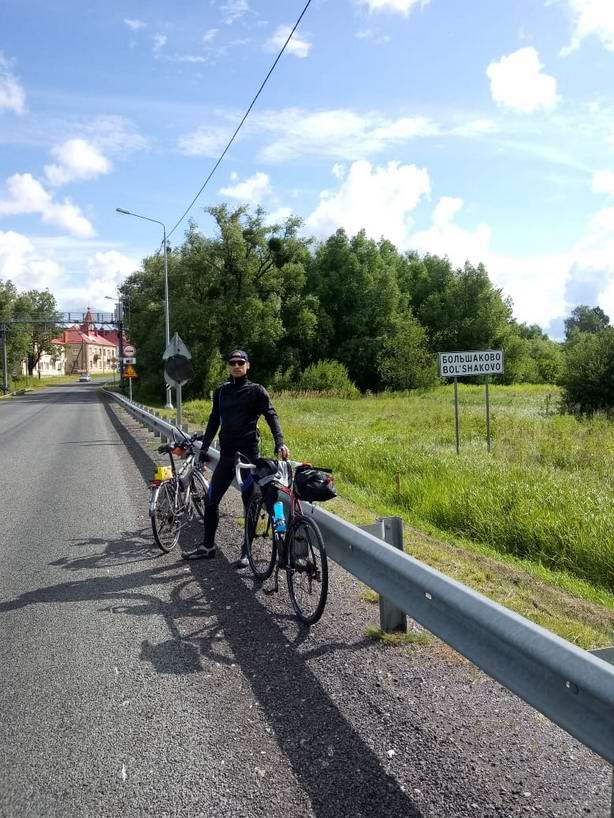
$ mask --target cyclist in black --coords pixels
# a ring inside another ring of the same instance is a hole
[[[258,418],[263,415],[270,428],[275,442],[275,450],[278,457],[286,461],[290,453],[285,445],[278,417],[265,388],[248,380],[247,375],[250,365],[247,353],[235,348],[228,357],[230,378],[214,391],[212,408],[206,429],[202,436],[201,463],[209,460],[207,452],[219,428],[220,459],[212,475],[205,515],[203,544],[193,552],[182,553],[185,559],[213,558],[216,553],[215,535],[219,520],[219,504],[233,480],[235,467],[234,458],[236,452],[240,451],[253,463],[259,456],[259,433],[257,427]],[[254,488],[253,480],[248,479],[242,495],[244,506],[246,510]],[[248,565],[245,542],[243,542],[240,558],[232,565],[239,570]]]

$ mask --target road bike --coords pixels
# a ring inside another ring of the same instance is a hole
[[[158,448],[158,453],[170,455],[170,467],[157,467],[155,478],[150,482],[151,492],[149,510],[154,538],[160,549],[167,553],[174,549],[179,541],[182,529],[195,518],[204,520],[209,485],[196,463],[199,451],[195,446],[195,441],[200,435],[188,436],[175,426],[175,430],[182,438],[180,442],[173,441]],[[178,470],[175,458],[185,458],[185,461]]]
[[[279,571],[285,570],[290,600],[297,618],[305,625],[315,624],[322,616],[326,603],[328,591],[328,562],[322,535],[315,521],[304,513],[296,491],[293,467],[289,462],[279,461],[279,472],[268,485],[262,488],[257,487],[246,510],[245,521],[245,540],[249,564],[256,579],[262,582],[268,579],[274,572],[274,586],[264,592],[273,595],[279,590]],[[241,470],[255,471],[260,467],[245,460],[238,452],[235,457],[235,472],[238,486],[243,489],[244,484],[241,478]],[[288,497],[289,515],[287,520],[277,504],[280,492]]]

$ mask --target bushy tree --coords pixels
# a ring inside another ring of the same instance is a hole
[[[357,388],[350,380],[347,368],[341,363],[337,361],[324,360],[308,366],[302,375],[298,384],[298,389],[302,391],[312,391],[325,393],[342,397],[356,397],[359,393]]]
[[[573,309],[570,317],[565,320],[565,332],[567,341],[573,340],[577,333],[597,333],[609,325],[609,318],[600,307],[590,307],[586,305],[579,305]]]
[[[305,265],[309,257],[308,242],[298,236],[300,220],[288,218],[283,225],[268,225],[260,208],[253,213],[242,207],[232,210],[223,205],[208,210],[216,224],[216,235],[209,238],[190,225],[181,247],[170,250],[168,254],[171,332],[178,331],[193,355],[195,377],[186,388],[186,396],[207,393],[220,373],[220,357],[236,346],[247,349],[254,360],[253,377],[266,384],[282,361],[287,366],[309,363],[308,351],[315,335],[317,300],[304,295],[306,280]],[[159,255],[144,260],[143,269],[129,278],[122,289],[131,306],[130,337],[137,347],[147,375],[142,385],[149,392],[163,390],[161,354],[164,348],[163,289],[163,264]]]
[[[379,369],[382,382],[385,387],[395,390],[404,390],[430,386],[437,382],[437,369],[435,355],[429,351],[425,330],[409,311],[397,321],[389,334],[383,339],[382,348],[378,358]]]
[[[448,259],[428,254],[421,259],[415,254],[409,254],[407,274],[403,283],[415,315],[426,330],[431,350],[435,352],[446,351],[487,349],[497,347],[508,333],[508,326],[511,320],[511,303],[503,298],[501,290],[493,286],[483,265],[473,266],[467,262],[464,267],[455,270]]]
[[[598,332],[581,332],[573,345],[567,350],[561,382],[563,389],[563,403],[569,411],[590,414],[601,411],[609,413],[614,412],[614,327],[608,326]]]
[[[379,358],[385,338],[393,331],[402,306],[391,245],[367,239],[364,230],[350,239],[343,229],[338,231],[318,247],[310,272],[310,285],[319,302],[319,332],[321,356],[338,360],[346,365],[351,379],[362,389],[378,389],[382,385],[379,368]]]
[[[31,376],[43,353],[59,353],[58,347],[50,343],[60,330],[56,323],[57,315],[57,308],[54,296],[47,290],[42,291],[32,290],[20,294],[10,281],[0,282],[0,322],[20,318],[20,322],[11,325],[7,336],[7,355],[9,368],[12,372],[20,365],[21,361],[26,360],[28,371]],[[35,321],[30,319],[40,319]]]

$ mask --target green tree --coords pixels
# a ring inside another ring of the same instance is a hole
[[[561,382],[563,389],[563,401],[568,410],[585,414],[591,414],[601,411],[611,413],[614,409],[614,327],[607,326],[598,332],[580,332],[576,341],[567,351]]]
[[[390,333],[384,338],[381,351],[378,358],[380,375],[384,386],[394,390],[412,389],[434,385],[437,381],[437,371],[435,355],[429,351],[426,332],[409,310],[402,318],[398,319]]]
[[[483,265],[473,266],[467,262],[464,267],[455,270],[448,259],[426,254],[421,260],[416,254],[407,254],[408,268],[403,283],[415,315],[426,330],[432,352],[447,351],[485,349],[498,346],[507,334],[512,315],[511,302],[503,298],[501,290],[493,286]]]
[[[318,317],[320,345],[320,357],[334,359],[344,363],[352,380],[362,389],[377,389],[382,387],[379,360],[385,338],[393,331],[404,304],[399,289],[392,245],[367,239],[364,230],[350,239],[343,229],[338,231],[318,247],[310,271],[310,289],[317,296],[320,307]]]
[[[186,389],[187,395],[199,395],[211,391],[220,375],[220,361],[234,345],[247,349],[254,360],[253,376],[266,384],[280,368],[301,365],[315,336],[317,300],[304,297],[306,281],[305,266],[309,258],[309,242],[298,236],[300,220],[291,217],[281,225],[268,225],[262,209],[252,212],[243,207],[232,210],[224,205],[207,210],[216,224],[216,236],[205,236],[191,223],[182,246],[168,252],[171,332],[178,331],[193,355],[195,377]],[[150,372],[142,386],[147,392],[162,389],[161,353],[164,347],[163,322],[163,271],[161,257],[154,256],[144,260],[142,269],[129,278],[122,289],[131,306],[130,336],[139,350],[146,371]]]
[[[600,307],[590,307],[586,305],[579,305],[572,310],[570,317],[565,320],[565,330],[566,340],[570,342],[577,333],[597,333],[609,325],[609,318]]]
[[[59,350],[52,342],[60,330],[57,322],[57,308],[55,297],[47,290],[42,291],[30,290],[16,296],[13,303],[13,317],[24,321],[20,328],[21,345],[26,357],[28,372],[32,374],[42,355],[46,353],[58,354]]]

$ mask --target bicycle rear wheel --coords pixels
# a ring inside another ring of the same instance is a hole
[[[191,494],[192,502],[199,519],[204,520],[206,504],[208,499],[209,485],[207,481],[199,471],[195,470],[191,476]]]
[[[176,488],[173,480],[166,480],[155,489],[151,504],[151,520],[154,539],[161,550],[167,553],[174,549],[178,542],[181,528],[181,522],[178,507],[176,501]]]
[[[321,617],[326,603],[328,590],[328,566],[326,553],[321,533],[316,523],[300,513],[292,520],[288,534],[287,575],[289,594],[296,615],[301,622],[307,625],[315,624]]]
[[[276,559],[277,550],[273,534],[272,522],[261,494],[254,494],[247,508],[245,520],[245,540],[248,560],[254,576],[259,580],[263,581],[269,578],[272,574]]]

